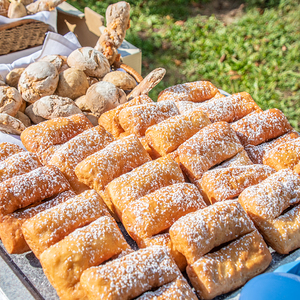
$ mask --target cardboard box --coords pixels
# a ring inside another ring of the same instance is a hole
[[[74,33],[77,37],[79,41],[82,46],[89,46],[94,47],[96,44],[98,39],[101,34],[100,28],[104,26],[104,17],[100,15],[92,10],[90,8],[86,7],[83,13],[75,8],[71,5],[66,2],[64,2],[58,6],[58,10],[57,23],[58,33],[63,35],[70,31]],[[130,66],[134,69],[141,75],[141,67],[142,55],[141,50],[131,44],[125,40],[122,44],[118,50],[122,57],[124,63]]]
[[[70,4],[64,2],[57,7],[57,30],[59,34],[63,35],[71,31],[76,35],[81,45],[94,47],[100,35],[101,35],[100,28],[104,26],[104,17],[86,7],[84,13],[78,10]],[[140,74],[141,74],[141,67],[142,55],[141,50],[124,40],[118,51],[121,55],[124,63],[130,66]],[[0,64],[9,64],[20,58],[31,54],[41,49],[43,46],[39,46],[1,56],[0,57]]]

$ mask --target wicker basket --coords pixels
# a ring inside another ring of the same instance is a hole
[[[26,19],[7,24],[0,25],[0,55],[8,54],[8,53],[26,49],[32,47],[42,45],[45,38],[45,33],[50,30],[50,26],[43,22],[31,19]]]

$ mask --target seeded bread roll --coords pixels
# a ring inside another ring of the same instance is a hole
[[[29,65],[24,71],[21,75],[19,81],[18,88],[24,100],[28,102],[33,103],[39,99],[44,96],[51,95],[54,93],[57,87],[59,78],[57,69],[54,65],[49,62],[45,61],[39,61]]]
[[[73,51],[68,57],[67,62],[70,67],[76,68],[84,71],[87,76],[93,76],[91,77],[101,78],[105,76],[110,70],[110,65],[106,57],[102,53],[91,47],[83,47]]]

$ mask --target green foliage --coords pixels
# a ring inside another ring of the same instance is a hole
[[[131,0],[131,27],[127,32],[126,39],[133,44],[142,49],[143,59],[143,76],[158,67],[163,67],[168,71],[163,81],[149,95],[155,100],[159,92],[167,86],[190,81],[201,80],[208,80],[212,82],[218,87],[230,93],[245,91],[249,92],[257,103],[264,109],[276,107],[282,110],[296,129],[300,130],[300,8],[298,0],[247,0],[248,5],[244,16],[234,23],[227,25],[220,21],[213,15],[208,17],[200,15],[201,7],[196,2],[184,0],[168,1],[153,1]],[[76,2],[77,7],[88,6],[104,15],[108,4],[118,1],[109,1],[103,2],[97,1],[81,0]],[[75,1],[69,1],[74,6]]]

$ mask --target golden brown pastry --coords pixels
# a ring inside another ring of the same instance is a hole
[[[242,166],[252,165],[253,163],[245,150],[243,150],[241,151],[231,158],[212,168],[213,169],[225,168],[229,167]]]
[[[27,150],[31,152],[40,153],[46,150],[51,146],[59,144],[63,144],[83,131],[93,127],[92,123],[88,119],[87,117],[82,114],[78,114],[67,117],[63,117],[52,119],[30,127],[22,132],[21,140]]]
[[[194,293],[189,285],[184,278],[177,278],[177,279],[169,283],[164,285],[155,291],[147,292],[145,293],[141,296],[136,299],[138,300],[185,300],[187,299],[192,300],[196,300],[198,299]]]
[[[237,200],[229,200],[224,202],[219,202],[205,208],[189,214],[181,218],[171,226],[169,232],[175,248],[185,256],[189,264],[192,264],[215,247],[235,239],[255,230],[254,225],[240,205]]]
[[[299,134],[295,131],[291,131],[279,137],[268,142],[266,142],[256,146],[254,145],[247,145],[245,148],[246,151],[251,160],[256,164],[262,164],[263,162],[263,158],[266,153],[280,144],[299,138]]]
[[[149,103],[153,103],[152,99],[146,95],[142,95],[137,97],[136,97],[129,101],[113,109],[106,112],[101,115],[98,121],[100,126],[101,125],[115,137],[118,138],[120,134],[124,131],[119,122],[119,114],[121,110],[127,107]]]
[[[65,201],[70,198],[74,197],[76,194],[71,191],[66,191],[59,194],[52,199],[45,201],[38,205],[23,209],[7,215],[3,217],[2,222],[0,222],[0,235],[2,242],[8,253],[13,254],[18,254],[23,253],[30,250],[30,249],[24,238],[21,228],[22,224],[28,219],[32,217],[40,212],[55,206]]]
[[[61,146],[61,144],[57,144],[57,145],[50,146],[48,149],[38,154],[39,156],[39,158],[43,165],[47,165],[51,158],[54,154]]]
[[[228,245],[215,252],[205,255],[195,262],[187,267],[187,273],[191,282],[201,299],[212,299],[217,296],[233,290],[243,285],[250,279],[264,271],[269,265],[272,259],[272,257],[261,235],[256,230],[232,242]]]
[[[183,143],[190,138],[201,129],[211,123],[207,116],[202,110],[197,110],[186,115],[179,115],[168,119],[159,123],[148,128],[145,134],[146,139],[150,147],[157,153],[161,156],[167,155],[169,153],[174,151]]]
[[[184,182],[184,178],[180,168],[175,161],[168,157],[163,157],[144,164],[130,172],[120,176],[109,183],[105,189],[112,201],[116,212],[119,218],[122,219],[121,217],[122,213],[129,204],[138,199],[150,193],[163,187],[177,183]]]
[[[255,164],[247,166],[240,166],[211,170],[204,173],[202,177],[198,182],[202,192],[204,193],[206,198],[208,198],[211,204],[221,201],[237,198],[241,192],[248,187],[259,183],[275,172],[275,170],[270,167],[263,165],[253,165]]]
[[[15,144],[6,142],[2,142],[1,144],[0,142],[0,161],[7,159],[10,156],[19,152],[23,152],[26,151],[19,146]]]
[[[145,292],[168,283],[182,276],[179,269],[171,258],[167,249],[163,247],[154,246],[136,251],[121,258],[109,262],[102,266],[90,268],[83,272],[80,282],[87,295],[89,300],[98,299],[105,299],[118,300],[133,299]]]
[[[166,230],[176,221],[181,217],[191,212],[207,207],[199,191],[196,186],[190,183],[178,183],[164,187],[144,196],[129,204],[122,214],[122,222],[126,230],[129,234],[137,243],[141,248],[144,239],[151,237]]]
[[[176,250],[171,240],[169,233],[162,233],[149,238],[147,238],[143,241],[143,245],[141,245],[141,249],[142,248],[153,246],[160,246],[164,247],[168,249],[171,256],[174,260],[180,270],[183,272],[185,271],[187,265],[187,261],[183,254],[182,254]]]
[[[40,167],[28,173],[11,178],[1,183],[0,184],[0,221],[3,216],[13,212],[18,209],[26,207],[34,203],[38,203],[47,198],[54,196],[71,188],[68,182],[60,171],[55,166],[50,166],[48,167]]]
[[[179,160],[183,169],[192,181],[200,179],[205,172],[212,167],[232,157],[244,149],[234,131],[227,122],[216,122],[203,128],[180,146],[179,146],[177,151],[179,156]]]
[[[88,224],[102,216],[110,216],[108,211],[101,197],[94,190],[89,190],[70,199],[65,202],[38,214],[24,222],[22,226],[22,231],[26,241],[30,248],[36,256],[38,258],[43,251],[61,240],[76,229]]]
[[[111,217],[104,216],[99,218],[90,224],[82,228],[77,229],[62,240],[44,251],[40,256],[40,261],[44,272],[50,282],[56,290],[61,300],[66,299],[76,299],[81,300],[88,299],[80,284],[80,277],[83,271],[93,266],[97,266],[111,258],[130,248],[117,225]]]
[[[218,90],[211,82],[207,81],[196,81],[194,82],[190,82],[169,87],[162,91],[158,96],[157,102],[158,101],[170,100],[175,101],[185,101],[202,102],[209,99],[213,98],[217,94]]]
[[[103,190],[108,183],[121,175],[126,173],[147,162],[152,160],[138,139],[134,134],[127,137],[113,142],[101,150],[88,157],[76,166],[75,173],[80,181],[97,191]]]
[[[296,171],[298,174],[299,172],[298,165],[300,161],[300,138],[297,138],[287,142],[280,144],[274,148],[268,151],[263,157],[263,163],[273,168],[277,171],[283,169],[289,168]]]
[[[238,199],[244,209],[253,221],[269,245],[276,251],[282,254],[287,254],[291,251],[300,247],[300,197],[300,176],[289,169],[284,169],[270,176],[261,183],[246,189],[242,192]]]
[[[284,115],[280,110],[275,108],[260,112],[255,112],[248,115],[232,124],[231,123],[232,128],[236,131],[237,135],[244,146],[251,144],[252,145],[258,145],[262,143],[278,137],[292,130],[293,129]]]
[[[203,103],[201,102],[183,101],[177,101],[175,103],[181,115],[189,114],[193,112],[195,110],[201,110],[201,107]]]
[[[42,166],[42,165],[39,160],[37,155],[29,152],[20,152],[10,156],[6,159],[0,162],[0,182],[2,182],[6,180],[15,176],[24,174],[29,172],[37,168]]]
[[[153,160],[158,158],[162,156],[161,155],[152,149],[149,145],[145,136],[143,137],[139,137],[139,139],[145,149],[150,156]],[[121,138],[121,135],[120,136]]]
[[[78,179],[75,173],[75,167],[89,156],[98,151],[104,148],[108,145],[115,140],[113,136],[102,127],[103,126],[98,125],[79,134],[61,146],[53,155],[47,164],[57,166],[67,179],[70,183],[71,186],[78,195],[89,187]]]
[[[238,120],[242,118],[250,113],[254,111],[263,111],[255,102],[252,98],[251,95],[246,92],[242,92],[226,97],[218,98],[216,99],[214,98],[205,102],[203,102],[199,109],[203,110],[208,116],[212,123],[213,122],[225,121],[230,123]]]
[[[119,122],[123,129],[124,130],[135,134],[140,137],[145,135],[146,130],[151,126],[161,122],[171,117],[180,114],[174,102],[172,101],[164,101],[157,103],[151,103],[133,106],[124,108],[120,111],[119,116]]]

